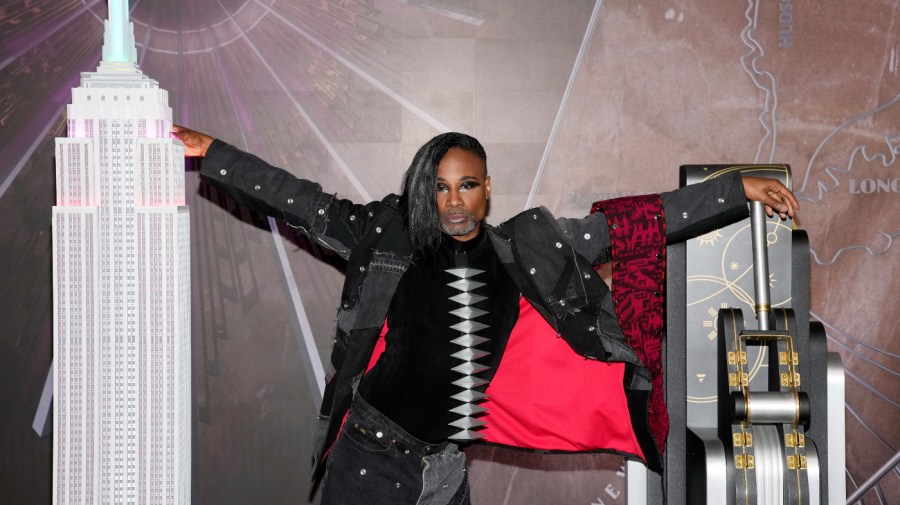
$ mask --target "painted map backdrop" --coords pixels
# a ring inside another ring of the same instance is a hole
[[[896,0],[597,1],[579,0],[138,0],[132,2],[139,66],[169,92],[176,121],[229,141],[345,197],[367,201],[398,190],[400,178],[417,147],[440,131],[461,130],[478,136],[487,148],[494,189],[490,221],[496,223],[528,207],[543,204],[559,215],[583,215],[596,199],[675,188],[678,165],[705,163],[790,163],[802,209],[797,223],[809,232],[812,250],[812,316],[826,325],[831,349],[842,354],[847,371],[848,494],[894,456],[900,446],[900,242],[900,3]],[[194,503],[297,503],[307,494],[311,429],[320,394],[322,361],[327,359],[342,275],[340,261],[278,224],[234,206],[188,173],[191,213],[195,416]],[[49,502],[51,442],[30,429],[51,359],[50,207],[55,203],[53,137],[65,135],[65,106],[81,72],[97,68],[107,3],[96,0],[3,0],[0,4],[0,468],[0,502],[21,504]],[[625,503],[621,459],[606,455],[533,462],[532,457],[483,449],[472,455],[474,503]],[[865,498],[865,503],[900,503],[900,472],[894,467]]]

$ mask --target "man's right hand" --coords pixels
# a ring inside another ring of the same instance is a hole
[[[208,148],[214,139],[210,136],[178,125],[173,124],[171,135],[176,138],[182,141],[185,147],[185,156],[192,157],[205,157]]]

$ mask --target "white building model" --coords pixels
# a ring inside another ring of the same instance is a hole
[[[173,117],[166,92],[138,69],[132,24],[128,20],[128,0],[110,0],[104,36],[103,58],[96,72],[82,74],[81,86],[73,90],[73,101],[68,107],[68,138],[56,138],[57,205],[53,207],[54,337],[53,504],[190,504],[191,446],[190,288],[189,215],[185,205],[183,144],[168,137]]]

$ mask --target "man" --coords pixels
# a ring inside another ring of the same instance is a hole
[[[317,184],[302,180],[202,133],[175,126],[173,134],[183,141],[188,155],[205,157],[200,174],[239,202],[257,211],[280,218],[348,261],[332,358],[335,372],[326,385],[317,437],[314,479],[328,471],[321,503],[469,503],[465,458],[457,445],[477,440],[543,450],[581,451],[615,450],[659,470],[666,429],[665,407],[658,404],[658,366],[649,352],[661,337],[661,328],[644,343],[626,336],[621,329],[644,315],[623,316],[634,299],[661,298],[659,283],[633,289],[628,299],[612,295],[592,267],[611,260],[616,268],[637,250],[643,258],[628,264],[659,271],[666,240],[682,240],[747,215],[746,199],[761,201],[785,218],[799,208],[795,197],[778,180],[733,176],[663,194],[611,202],[608,210],[580,219],[555,219],[544,209],[531,209],[494,228],[484,222],[491,191],[484,150],[478,140],[460,133],[439,134],[420,148],[404,178],[402,195],[360,205],[325,194]]]

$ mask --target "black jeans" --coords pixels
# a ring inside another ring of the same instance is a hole
[[[454,443],[428,444],[413,437],[367,403],[357,393],[340,434],[328,454],[327,468],[321,505],[365,504],[430,505],[470,505],[468,481],[464,455]]]

